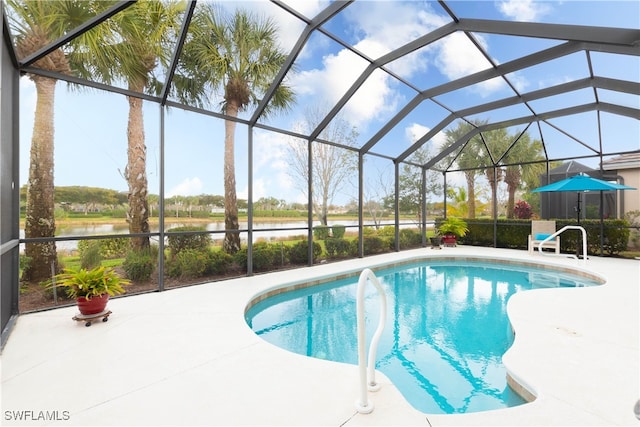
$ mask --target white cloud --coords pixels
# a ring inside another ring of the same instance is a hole
[[[203,184],[201,180],[197,177],[187,178],[185,179],[166,193],[166,197],[170,198],[177,195],[182,196],[198,195],[202,193]]]
[[[539,20],[543,16],[551,12],[551,7],[545,2],[540,2],[532,0],[506,0],[497,2],[498,10],[506,16],[517,21],[523,21],[527,22]]]
[[[444,18],[432,13],[430,7],[420,4],[389,2],[367,2],[365,7],[348,7],[343,17],[348,20],[349,29],[359,41],[354,44],[355,48],[372,58],[377,58],[397,48],[443,24]],[[345,49],[323,56],[321,66],[314,69],[302,71],[291,78],[291,83],[298,96],[324,96],[323,100],[333,105],[339,100],[367,66],[366,61]],[[370,120],[384,118],[390,111],[395,111],[400,97],[392,87],[390,77],[385,72],[375,71],[349,101],[343,110],[343,118],[360,127],[365,127]],[[427,65],[426,55],[428,48],[416,55],[410,55],[393,63],[393,70],[406,77],[426,69]]]
[[[284,3],[306,16],[306,17],[311,18],[315,17],[317,14],[328,6],[330,2],[327,0],[307,0],[303,1],[297,0],[283,0],[282,3]]]
[[[374,2],[367,2],[365,7],[358,9],[351,7],[347,12],[347,16],[352,22],[356,34],[363,33],[362,40],[355,46],[365,54],[375,59],[416,39],[447,23],[447,19],[434,13],[428,3]],[[427,56],[430,49],[427,47],[414,54],[408,55],[391,63],[389,67],[402,76],[408,78],[417,72],[426,70],[429,63]]]
[[[431,130],[429,127],[424,126],[417,123],[413,123],[413,124],[405,129],[405,134],[408,140],[411,144],[415,143],[417,140],[421,138]],[[444,132],[439,132],[431,138],[431,142],[430,151],[435,154],[440,151],[444,144],[446,140],[446,136]]]
[[[437,56],[436,63],[440,71],[450,79],[454,80],[492,67],[489,62],[475,46],[467,36],[463,33],[458,32],[450,35],[436,43],[439,49],[439,55]],[[491,92],[502,86],[502,80],[497,77],[484,82],[478,86],[484,91]],[[487,50],[487,44],[483,37],[476,34],[476,39],[483,48]]]
[[[254,177],[253,182],[253,200],[255,201],[267,196],[265,189],[267,187],[263,178],[258,178]],[[237,199],[243,199],[248,200],[248,186],[245,186],[243,189],[237,192]],[[270,193],[269,197],[272,195]]]
[[[254,178],[253,199],[257,200],[262,197],[275,197],[279,199],[291,200],[298,197],[298,191],[289,172],[290,166],[287,162],[287,155],[288,141],[290,137],[278,133],[257,131],[254,136]],[[248,187],[242,191],[243,198],[248,198]]]
[[[35,84],[31,79],[26,76],[22,76],[19,80],[20,90],[20,105],[22,114],[28,114],[30,117],[34,115],[36,106],[37,99],[37,95],[36,91]]]
[[[412,145],[414,143],[423,136],[430,130],[428,127],[415,123],[405,129],[405,133],[407,138]]]
[[[322,60],[322,68],[299,72],[291,81],[295,91],[300,95],[322,95],[324,101],[334,105],[344,94],[366,67],[366,62],[344,48],[336,54],[326,55]],[[368,94],[366,102],[374,101],[374,105],[362,105],[358,98],[353,98],[349,110],[345,112],[345,119],[360,123],[374,116],[378,107],[384,102],[384,97],[388,89],[384,81],[366,82],[368,90],[373,91]]]

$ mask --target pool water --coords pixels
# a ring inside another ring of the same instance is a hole
[[[456,261],[425,261],[381,270],[375,273],[387,296],[387,322],[377,352],[376,368],[385,374],[416,409],[426,413],[468,413],[515,406],[525,403],[506,383],[506,370],[500,360],[514,340],[506,312],[507,302],[510,296],[520,291],[538,288],[592,286],[600,283],[584,277],[566,273],[509,264]],[[255,333],[270,343],[299,354],[333,361],[357,364],[356,303],[357,276],[280,294],[258,302],[247,311],[246,320]],[[366,290],[367,348],[378,322],[379,299],[375,286],[369,285]]]

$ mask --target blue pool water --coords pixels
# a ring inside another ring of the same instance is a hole
[[[507,385],[505,369],[500,359],[513,342],[513,334],[506,313],[507,299],[516,292],[537,288],[590,286],[600,284],[585,277],[559,272],[509,264],[456,261],[426,261],[377,271],[376,275],[387,295],[387,323],[377,353],[376,368],[389,377],[409,402],[417,409],[426,413],[467,413],[509,407],[526,403]],[[356,320],[356,293],[358,276],[280,294],[258,302],[247,311],[246,319],[251,328],[266,341],[298,354],[357,365]],[[374,286],[369,285],[366,292],[367,334],[369,343],[378,322],[378,296]]]

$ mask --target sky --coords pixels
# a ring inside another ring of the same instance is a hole
[[[55,186],[81,185],[128,190],[123,174],[126,164],[126,133],[128,105],[125,97],[89,89],[71,89],[62,81],[56,87],[55,110]],[[221,120],[171,107],[165,114],[164,188],[166,197],[178,195],[223,194],[223,162],[224,124]],[[323,27],[371,58],[377,58],[449,22],[450,18],[435,1],[369,1],[359,0],[346,8]],[[287,113],[259,120],[264,124],[290,130],[298,129],[310,106],[333,106],[367,66],[366,61],[323,34],[313,33],[296,61],[296,72],[288,75],[287,80],[297,95],[297,101]],[[635,28],[640,28],[640,1],[509,1],[453,1],[447,3],[459,17]],[[421,90],[491,67],[463,34],[456,33],[389,64],[388,69]],[[341,118],[358,130],[357,146],[361,146],[416,95],[414,90],[378,69],[342,109]],[[303,182],[292,174],[287,159],[287,146],[296,142],[290,137],[256,128],[253,135],[253,200],[270,197],[293,202],[306,202]],[[449,114],[434,102],[423,102],[379,142],[372,151],[389,156],[397,156]],[[559,59],[553,63],[519,71],[508,77],[522,93],[588,76],[589,65],[583,53]],[[590,151],[577,140],[598,146],[594,113],[576,117],[555,119],[557,126],[571,130],[571,137],[548,125],[544,138],[559,141],[549,148],[550,155],[562,156],[567,147],[582,155]],[[552,46],[557,42],[484,34],[473,34],[498,65]],[[162,163],[160,156],[160,106],[145,101],[144,112],[149,192],[159,194]],[[282,50],[290,52],[305,24],[269,1],[223,2],[223,7],[230,10],[238,6],[271,16],[279,27]],[[502,98],[513,94],[501,79],[494,79],[438,98],[439,102],[454,108],[461,108]],[[36,100],[35,87],[26,76],[20,83],[21,186],[27,181],[29,152]],[[603,137],[619,151],[640,149],[640,128],[637,121],[603,114]],[[593,54],[591,65],[597,75],[635,81],[640,73],[639,57],[614,58],[606,54]],[[236,174],[238,197],[247,199],[249,190],[247,127],[238,123],[236,130]],[[547,100],[531,102],[534,108],[552,110],[571,106],[582,96],[585,102],[593,102],[593,92],[585,90]],[[368,157],[365,166],[365,180],[381,175],[392,177],[392,163],[386,159]],[[286,0],[286,4],[311,19],[330,2],[315,0]],[[604,100],[638,108],[638,97],[603,91]],[[347,184],[335,200],[342,205],[357,196],[356,186]],[[513,108],[490,112],[478,119],[501,120],[516,113]],[[437,150],[445,139],[441,132],[429,142],[430,150]],[[448,177],[448,184],[462,185],[462,178]],[[579,160],[590,167],[598,167],[597,160]],[[250,118],[252,111],[248,111],[240,117]],[[508,130],[519,134],[521,127]]]

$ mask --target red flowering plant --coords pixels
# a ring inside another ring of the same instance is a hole
[[[520,200],[515,204],[514,208],[514,212],[517,218],[522,219],[527,219],[531,218],[532,214],[532,210],[530,204],[525,201],[521,200]]]

